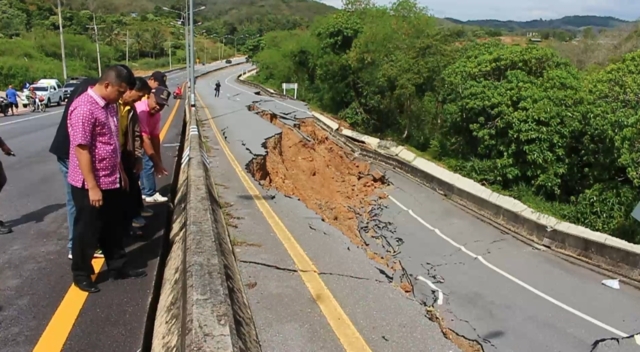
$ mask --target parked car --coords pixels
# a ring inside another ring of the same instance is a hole
[[[231,64],[232,62],[232,60],[230,59],[226,59],[225,62],[225,64]]]
[[[61,89],[58,89],[56,85],[37,84],[32,86],[35,92],[38,97],[43,96],[44,102],[47,107],[51,107],[54,102],[59,106],[63,103],[63,94]]]
[[[70,81],[64,85],[62,89],[63,95],[63,100],[66,102],[71,92],[80,82],[78,81]]]
[[[78,76],[80,77],[69,77],[66,81],[66,83],[69,83],[74,82],[78,83],[87,78],[88,77],[82,77]]]
[[[0,97],[0,113],[1,113],[5,116],[7,116],[10,110],[10,105],[9,101],[5,98],[4,97]]]

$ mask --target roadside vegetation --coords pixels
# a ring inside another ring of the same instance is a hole
[[[488,187],[514,197],[549,215],[640,244],[640,225],[629,215],[640,198],[640,114],[640,52],[635,52],[635,28],[627,26],[618,43],[601,43],[595,35],[573,44],[582,54],[536,45],[508,45],[499,40],[477,41],[473,33],[461,31],[459,26],[442,26],[413,0],[399,0],[385,8],[366,0],[345,0],[343,10],[318,19],[307,29],[271,32],[247,48],[260,68],[256,81],[277,89],[282,82],[297,82],[299,98],[341,118],[359,131],[410,146],[425,156]],[[617,50],[606,50],[603,45],[613,45]]]
[[[166,7],[178,12],[183,11],[184,1],[164,0],[157,2],[145,0],[135,2],[119,0],[68,0],[62,1],[62,15],[68,76],[94,76],[98,74],[97,55],[94,31],[92,27],[94,13],[98,30],[102,68],[114,63],[125,63],[127,56],[127,31],[129,40],[128,44],[129,62],[132,69],[142,71],[158,69],[169,69],[169,57],[171,52],[171,65],[177,67],[185,65],[184,27],[181,23],[181,14],[162,9]],[[306,26],[316,15],[330,13],[336,9],[313,1],[298,1],[270,0],[262,2],[264,6],[257,6],[254,0],[210,0],[202,2],[196,2],[196,6],[206,5],[205,10],[196,12],[195,22],[199,24],[195,27],[197,59],[201,62],[228,58],[235,54],[235,43],[240,53],[245,45],[271,30],[291,30]],[[0,0],[0,45],[3,49],[0,55],[0,90],[11,84],[21,86],[24,82],[46,77],[63,79],[58,21],[57,0],[47,0],[40,2],[33,0]]]

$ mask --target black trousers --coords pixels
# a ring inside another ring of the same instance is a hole
[[[71,267],[74,279],[86,279],[95,273],[92,263],[94,253],[97,248],[102,249],[109,270],[115,271],[122,269],[126,261],[126,253],[123,243],[125,229],[122,228],[123,223],[122,219],[124,215],[123,208],[124,191],[120,189],[102,190],[103,204],[99,209],[90,204],[88,190],[71,186],[72,198],[76,208],[76,215],[74,221],[74,227],[72,249],[72,262]]]
[[[142,192],[139,183],[140,175],[135,173],[135,158],[132,158],[124,151],[121,157],[125,174],[129,182],[129,190],[125,194],[124,206],[126,210],[125,219],[126,225],[125,229],[128,229],[133,219],[140,216],[144,205],[142,198]]]

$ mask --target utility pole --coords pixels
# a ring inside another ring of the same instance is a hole
[[[61,52],[61,56],[63,68],[63,73],[65,84],[66,82],[68,77],[67,76],[67,70],[66,63],[65,50],[64,43],[63,26],[61,12],[61,4],[60,0],[57,0],[58,13],[59,27],[60,38]]]
[[[194,109],[196,104],[195,103],[195,69],[194,64],[195,62],[193,53],[191,53],[191,60],[190,65],[191,63],[190,88],[191,86],[190,93],[190,100],[191,108]],[[194,0],[189,0],[189,16],[190,30],[191,50],[195,49],[194,48]]]
[[[168,41],[169,47],[169,58],[170,70],[172,70],[172,42],[170,41]]]
[[[98,27],[103,27],[103,25],[99,26],[96,25],[96,22],[95,13],[91,13],[93,14],[93,25],[91,26],[88,25],[87,27],[93,28],[94,32],[95,32],[96,46],[97,54],[98,68],[99,76],[101,76],[101,64],[100,55],[99,42],[98,31]]]
[[[126,35],[126,65],[129,66],[129,34],[129,30],[127,30]]]

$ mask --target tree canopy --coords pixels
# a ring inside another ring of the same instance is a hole
[[[503,193],[516,197],[533,207],[556,217],[634,242],[640,242],[640,225],[630,217],[631,210],[640,199],[640,134],[639,130],[640,52],[627,54],[617,62],[595,70],[581,70],[551,48],[504,44],[497,40],[479,41],[456,26],[442,26],[413,0],[399,0],[387,6],[378,6],[366,1],[345,1],[345,9],[318,19],[307,29],[268,33],[254,49],[260,71],[257,80],[275,88],[283,82],[298,82],[301,98],[329,113],[335,114],[361,132],[396,141],[414,148],[419,154]]]

